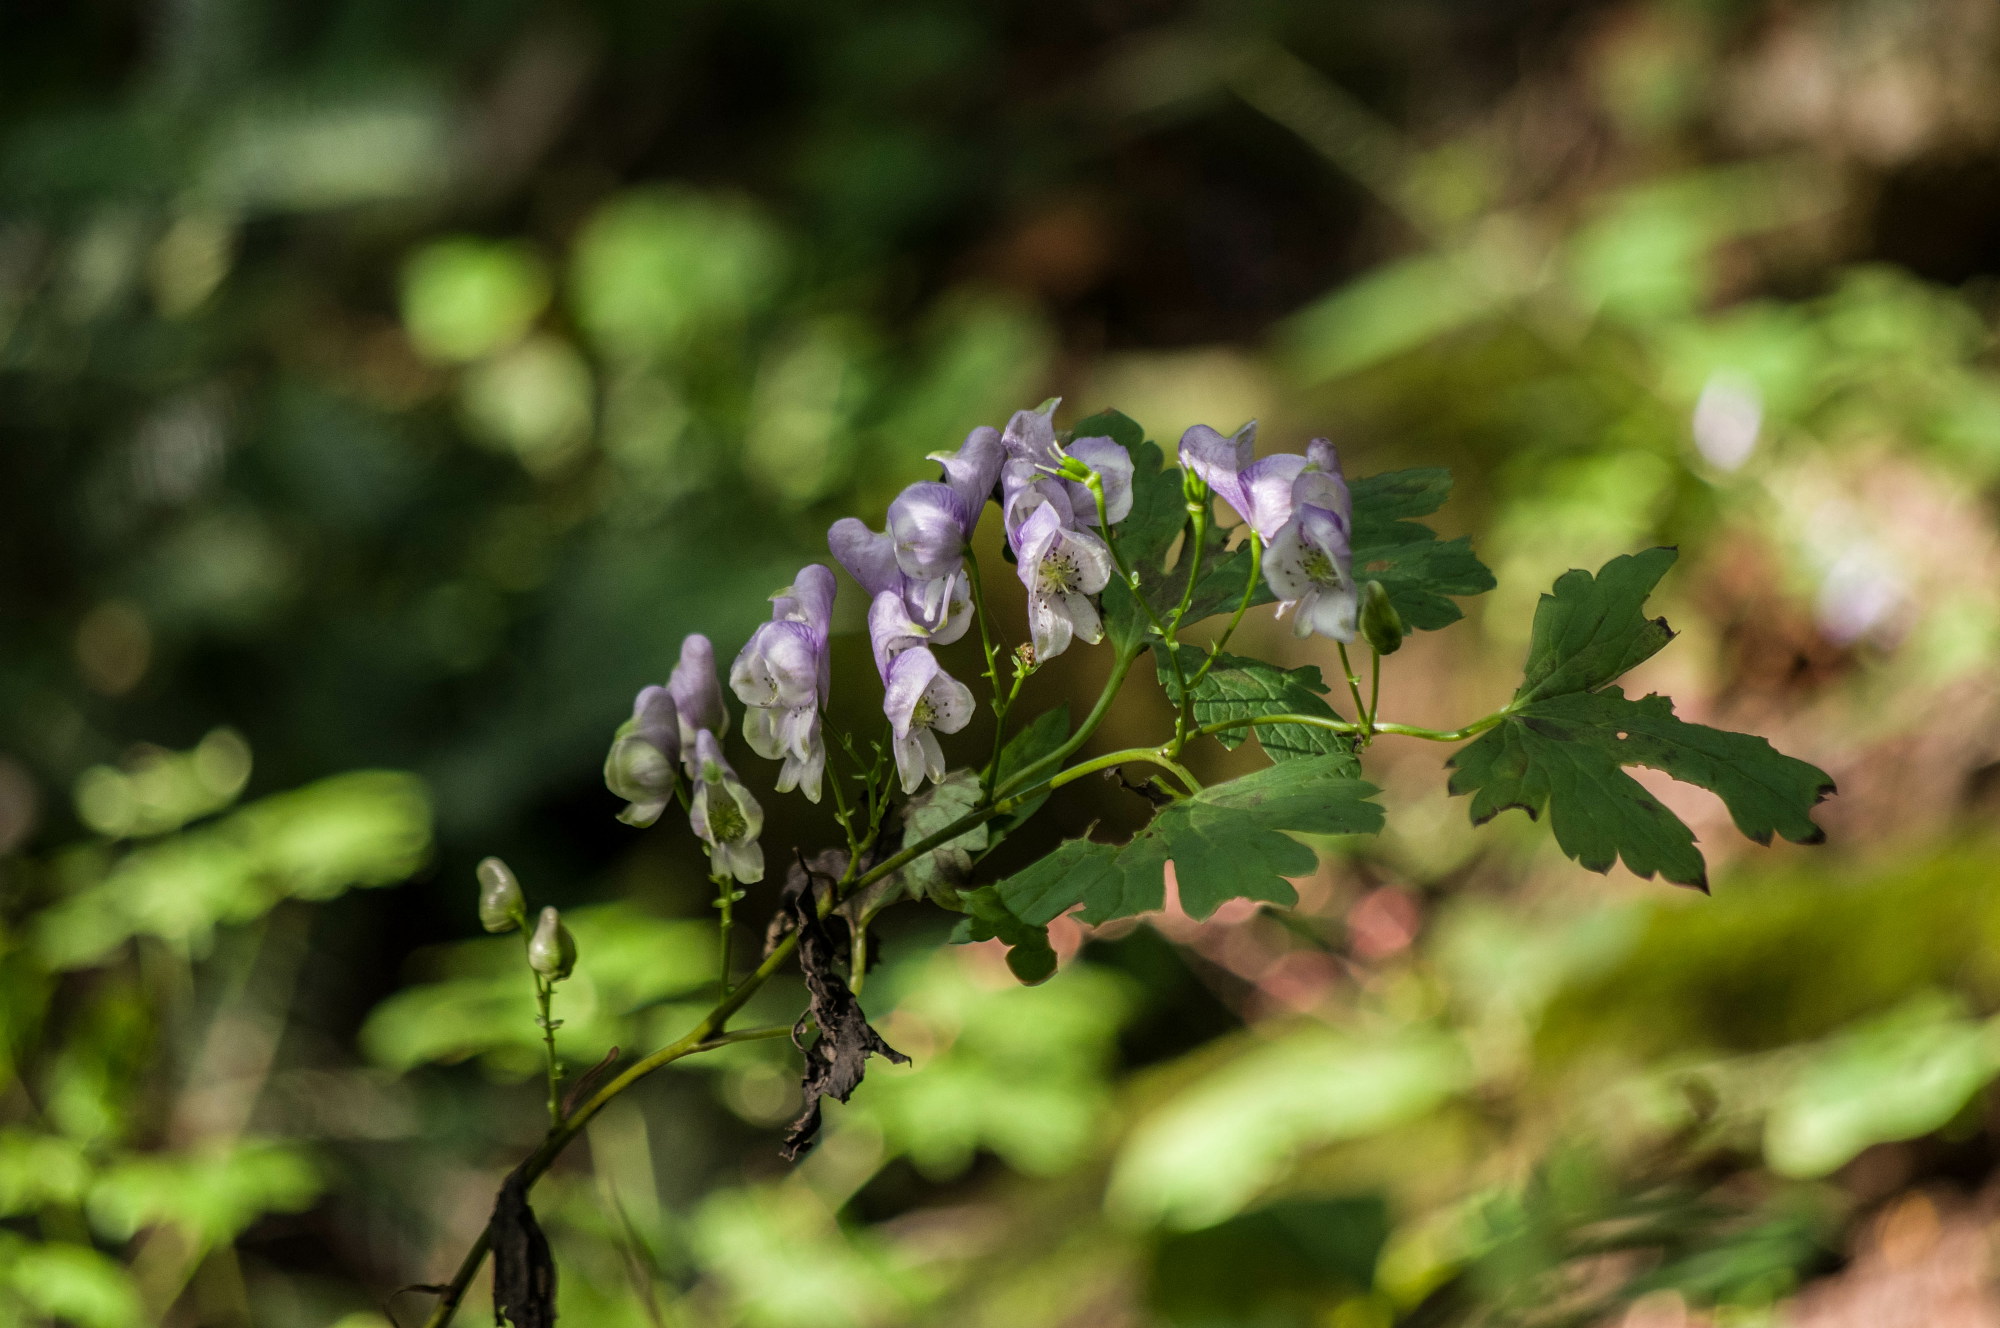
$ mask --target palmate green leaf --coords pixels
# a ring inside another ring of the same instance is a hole
[[[1524,682],[1504,720],[1452,758],[1451,793],[1472,796],[1471,819],[1480,824],[1512,806],[1538,818],[1546,809],[1558,846],[1584,868],[1605,873],[1619,859],[1634,873],[1707,890],[1706,866],[1691,829],[1624,770],[1641,764],[1718,794],[1745,836],[1767,845],[1774,834],[1799,843],[1818,843],[1824,836],[1809,814],[1835,787],[1823,770],[1775,751],[1763,738],[1683,722],[1665,696],[1631,699],[1608,682],[1658,651],[1673,635],[1663,620],[1644,617],[1643,600],[1674,560],[1674,550],[1662,548],[1613,559],[1595,577],[1577,569],[1565,574],[1538,605]]]
[[[1174,861],[1182,906],[1192,917],[1205,918],[1228,899],[1243,897],[1281,904],[1295,903],[1297,895],[1285,877],[1309,874],[1317,866],[1317,854],[1291,834],[1373,833],[1381,828],[1382,810],[1369,800],[1376,789],[1359,778],[1353,756],[1343,753],[1283,763],[1210,788],[1166,808],[1124,847],[1075,839],[993,888],[1015,917],[1040,926],[1081,904],[1081,920],[1095,924],[1164,907],[1164,864]]]
[[[1200,725],[1278,714],[1300,714],[1332,719],[1339,718],[1324,698],[1326,687],[1318,668],[1309,666],[1286,670],[1263,662],[1222,652],[1208,674],[1194,690],[1193,719]],[[1254,730],[1267,755],[1277,762],[1352,752],[1352,743],[1345,735],[1323,728],[1289,724],[1254,726]],[[1159,679],[1171,705],[1182,704],[1179,682],[1164,656],[1157,660]],[[1198,672],[1206,651],[1184,644],[1176,648],[1184,676]],[[1249,725],[1212,734],[1229,750],[1239,745],[1254,731]]]
[[[1434,631],[1460,619],[1463,613],[1451,598],[1482,594],[1496,585],[1491,572],[1475,557],[1465,536],[1441,541],[1430,528],[1410,519],[1436,511],[1448,498],[1452,483],[1448,470],[1429,468],[1389,472],[1355,480],[1351,485],[1354,507],[1352,543],[1354,573],[1358,582],[1380,581],[1408,627]]]
[[[1007,961],[1010,971],[1025,985],[1036,985],[1054,974],[1058,960],[1049,942],[1046,924],[1029,923],[1014,915],[1000,898],[995,888],[991,885],[964,892],[960,901],[967,916],[958,923],[951,935],[951,942],[959,944],[999,939],[1008,947]]]

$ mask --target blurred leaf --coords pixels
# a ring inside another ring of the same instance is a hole
[[[415,777],[393,771],[349,773],[258,801],[218,821],[130,851],[96,879],[41,915],[36,926],[37,947],[50,965],[68,969],[93,964],[130,936],[147,933],[195,950],[205,948],[216,925],[256,918],[287,896],[324,901],[352,887],[376,887],[403,880],[423,863],[430,850],[430,810],[424,787]]]
[[[491,243],[467,236],[431,242],[408,261],[402,276],[403,317],[413,344],[424,354],[440,361],[468,363],[518,341],[547,306],[551,292],[548,274],[534,251],[521,243]]]
[[[45,1206],[72,1207],[82,1200],[93,1170],[82,1146],[75,1140],[20,1130],[0,1131],[0,1217],[35,1212]]]
[[[76,801],[79,817],[94,830],[110,838],[147,837],[168,832],[234,803],[249,779],[252,758],[247,743],[233,729],[219,728],[209,733],[196,747],[185,753],[146,748],[123,769],[99,765],[86,770],[77,782]]]
[[[1220,1328],[1224,1325],[1308,1326],[1328,1322],[1327,1309],[1373,1286],[1375,1265],[1389,1235],[1388,1205],[1379,1197],[1293,1200],[1269,1205],[1206,1228],[1163,1235],[1154,1248],[1148,1301],[1175,1328]]]
[[[1966,1019],[1954,1001],[1923,995],[1898,1008],[1806,1050],[1803,1067],[1773,1106],[1765,1125],[1764,1150],[1769,1165],[1780,1175],[1807,1178],[1829,1175],[1874,1144],[1918,1137],[1944,1127],[2000,1070],[2000,1026]]]
[[[134,1328],[142,1322],[141,1301],[128,1273],[114,1260],[96,1249],[62,1242],[26,1243],[6,1232],[0,1232],[0,1291],[10,1292],[33,1311],[37,1322],[63,1321],[87,1328]],[[6,1297],[0,1297],[0,1310],[5,1308]]]
[[[1235,1215],[1290,1167],[1305,1149],[1373,1134],[1429,1112],[1471,1082],[1472,1068],[1457,1039],[1437,1030],[1411,1025],[1359,1037],[1310,1024],[1252,1049],[1203,1077],[1142,1119],[1125,1140],[1115,1163],[1106,1203],[1125,1220],[1191,1231]]]
[[[1292,317],[1280,331],[1280,355],[1293,374],[1309,384],[1355,373],[1493,316],[1514,299],[1514,292],[1483,278],[1477,258],[1467,254],[1421,255],[1386,264],[1360,276]]]
[[[429,961],[447,975],[443,980],[405,987],[376,1006],[361,1029],[360,1043],[370,1059],[400,1073],[429,1062],[453,1062],[480,1055],[499,1073],[517,1075],[533,1072],[543,1054],[532,983],[518,934],[462,942],[433,951]],[[563,1021],[557,1048],[567,1058],[578,1063],[597,1060],[613,1044],[632,1046],[639,1028],[630,1018],[656,1004],[712,984],[716,973],[715,932],[710,923],[654,918],[627,902],[571,909],[562,915],[582,956],[574,975],[557,990],[554,1015]]]
[[[115,1160],[105,1167],[91,1189],[87,1206],[94,1226],[116,1241],[128,1239],[149,1225],[168,1224],[181,1228],[198,1245],[205,1247],[232,1240],[266,1212],[303,1212],[317,1197],[322,1185],[315,1171],[299,1152],[275,1143],[243,1142],[189,1155],[156,1154]]]
[[[580,322],[602,350],[617,357],[672,359],[687,349],[691,338],[703,331],[728,330],[762,308],[778,289],[787,261],[784,238],[751,202],[670,188],[622,194],[592,216],[575,244],[571,276],[572,298]]]
[[[1216,785],[1164,809],[1124,847],[1073,839],[996,886],[1001,899],[1022,920],[1043,925],[1081,903],[1080,919],[1092,924],[1163,908],[1165,864],[1173,860],[1181,905],[1192,917],[1205,918],[1227,899],[1243,897],[1283,904],[1295,903],[1296,893],[1284,877],[1309,875],[1317,866],[1318,854],[1284,832],[1307,834],[1373,833],[1382,825],[1382,809],[1368,800],[1376,788],[1360,780],[1355,759],[1345,753],[1286,762]]]
[[[1117,1032],[1134,1007],[1134,994],[1119,976],[1082,964],[1037,987],[996,987],[961,952],[924,954],[884,975],[893,1000],[892,1012],[882,1023],[893,1040],[935,1048],[911,1067],[878,1066],[840,1120],[880,1131],[887,1148],[906,1153],[925,1175],[939,1179],[962,1173],[984,1148],[1024,1175],[1055,1176],[1087,1159],[1111,1106],[1109,1078],[1115,1064]]]

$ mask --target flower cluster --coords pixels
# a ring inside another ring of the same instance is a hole
[[[1179,445],[1181,463],[1233,508],[1265,548],[1263,567],[1267,584],[1279,601],[1279,613],[1295,609],[1294,628],[1300,638],[1316,633],[1344,643],[1355,638],[1359,596],[1351,567],[1352,500],[1335,447],[1325,438],[1311,440],[1304,455],[1281,453],[1254,460],[1255,422],[1227,437],[1202,424],[1187,430]]]
[[[955,452],[931,454],[942,475],[907,486],[889,506],[884,530],[844,517],[828,530],[828,550],[869,597],[865,622],[884,693],[894,767],[905,794],[945,777],[947,763],[938,737],[965,729],[977,707],[971,689],[946,671],[933,649],[960,640],[970,628],[978,598],[971,542],[989,501],[999,504],[1006,542],[1026,594],[1032,665],[1057,657],[1075,641],[1099,642],[1105,633],[1097,600],[1117,568],[1109,533],[1133,511],[1134,462],[1127,450],[1110,436],[1058,439],[1053,400],[1014,415],[1004,429],[978,427]],[[1178,445],[1181,464],[1238,513],[1262,549],[1265,580],[1301,636],[1315,632],[1343,641],[1354,638],[1358,602],[1350,555],[1351,502],[1334,447],[1320,438],[1298,453],[1254,459],[1254,422],[1228,437],[1199,424]],[[707,637],[689,636],[669,683],[642,690],[606,761],[606,783],[629,802],[621,818],[641,827],[655,821],[688,781],[684,805],[718,875],[748,884],[763,876],[762,811],[721,753],[729,721]],[[828,762],[823,727],[830,680],[829,649],[836,585],[831,569],[812,563],[772,599],[771,620],[758,627],[729,669],[729,687],[745,708],[744,738],[757,755],[782,762],[774,786],[819,801]]]

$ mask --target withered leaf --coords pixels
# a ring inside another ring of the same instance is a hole
[[[492,1297],[497,1321],[503,1319],[517,1328],[552,1328],[556,1320],[556,1271],[549,1245],[527,1200],[528,1178],[517,1168],[504,1182],[498,1194],[488,1230],[494,1267]]]
[[[889,1046],[870,1025],[852,990],[836,970],[837,948],[834,936],[820,916],[817,905],[819,882],[837,879],[801,860],[786,882],[781,901],[799,935],[798,956],[809,994],[809,1008],[793,1028],[793,1041],[804,1053],[803,1110],[789,1131],[781,1151],[786,1160],[794,1160],[812,1144],[821,1124],[821,1099],[830,1096],[845,1103],[862,1081],[868,1056],[878,1054],[903,1065],[910,1059]],[[809,1045],[804,1039],[808,1020],[819,1030]]]

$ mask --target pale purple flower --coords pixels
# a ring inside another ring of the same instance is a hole
[[[698,633],[684,637],[679,658],[667,685],[676,712],[679,737],[679,753],[691,777],[694,772],[694,739],[699,731],[706,729],[720,737],[727,735],[729,719],[717,677],[712,644],[706,636]]]
[[[690,826],[708,846],[712,869],[717,875],[730,877],[746,885],[764,878],[764,853],[758,840],[763,824],[762,809],[725,760],[715,734],[704,729],[697,734],[694,742],[695,774],[689,814]]]
[[[655,685],[644,688],[635,699],[632,717],[617,730],[604,765],[606,787],[629,803],[618,817],[627,824],[643,827],[654,823],[673,797],[681,748],[678,720],[670,693],[666,687]]]
[[[945,756],[935,734],[960,732],[969,722],[976,704],[969,688],[946,673],[928,647],[915,644],[895,655],[887,671],[884,709],[892,724],[894,756],[905,794],[914,792],[927,776],[934,781],[942,780],[946,772]]]
[[[758,628],[737,658],[730,673],[731,688],[746,707],[744,738],[758,755],[783,761],[775,786],[780,793],[798,787],[810,801],[818,802],[825,761],[820,715],[827,698],[830,677],[828,641],[835,586],[831,571],[814,563],[803,569],[794,585],[772,596],[774,619]]]
[[[939,452],[930,454],[928,459],[939,462],[944,470],[943,482],[953,490],[970,515],[970,522],[975,524],[985,504],[991,496],[1006,454],[1000,433],[988,425],[972,430],[958,450],[952,453]],[[965,532],[970,538],[970,524]]]
[[[1107,546],[1094,534],[1076,529],[1063,519],[1062,508],[1053,501],[1038,504],[1020,525],[1016,546],[1019,577],[1027,589],[1032,644],[1038,661],[1050,659],[1066,650],[1074,636],[1095,644],[1104,634],[1098,610],[1089,597],[1106,588],[1114,566]]]
[[[1256,424],[1253,420],[1228,437],[1205,425],[1195,425],[1185,432],[1179,444],[1179,461],[1226,501],[1266,545],[1272,541],[1292,516],[1294,480],[1310,465],[1309,457],[1280,452],[1259,460],[1254,459]]]
[[[1133,463],[1125,448],[1109,437],[1082,437],[1065,446],[1058,442],[1052,420],[1060,398],[1049,400],[1035,410],[1015,412],[1001,438],[1006,457],[1001,469],[1002,496],[1011,534],[1032,512],[1039,502],[1022,500],[1025,493],[1046,501],[1060,494],[1068,501],[1064,524],[1098,525],[1095,499],[1085,483],[1057,475],[1066,458],[1074,458],[1097,472],[1104,492],[1107,522],[1116,525],[1131,511]]]
[[[890,505],[886,521],[897,568],[912,582],[936,581],[954,575],[963,567],[964,552],[980,511],[963,500],[951,486],[940,482],[921,482],[908,486]]]
[[[908,649],[926,644],[933,636],[923,625],[912,618],[902,597],[894,591],[884,591],[876,596],[871,605],[867,622],[871,645],[879,672],[886,686],[891,666],[896,657]]]
[[[887,590],[903,598],[911,617],[926,627],[934,640],[946,644],[961,639],[970,625],[973,609],[968,578],[963,571],[932,581],[911,580],[899,567],[893,535],[872,530],[858,519],[850,517],[836,521],[827,534],[830,552],[850,573],[872,600]]]
[[[1281,602],[1278,611],[1295,610],[1294,629],[1300,638],[1316,633],[1343,642],[1355,638],[1359,591],[1353,578],[1351,552],[1351,497],[1334,447],[1322,438],[1310,443],[1305,466],[1294,480],[1292,515],[1271,541],[1263,561],[1267,583]]]

